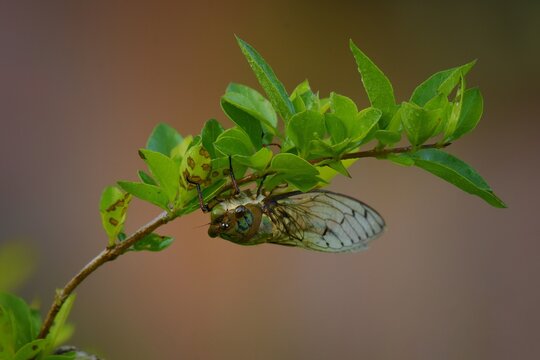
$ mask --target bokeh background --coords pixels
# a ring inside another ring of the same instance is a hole
[[[1,1],[0,8],[0,142],[1,195],[0,242],[16,241],[34,248],[38,255],[37,270],[19,294],[48,308],[55,291],[106,245],[97,208],[102,188],[120,179],[134,179],[142,164],[137,154],[156,122],[168,122],[185,135],[198,133],[206,120],[213,117],[231,125],[220,110],[219,99],[230,80],[259,88],[233,37],[235,33],[256,47],[272,66],[289,91],[306,78],[324,97],[333,90],[351,97],[365,107],[368,102],[347,45],[350,37],[390,76],[398,99],[406,100],[415,86],[434,72],[478,58],[478,64],[469,77],[469,85],[481,86],[485,99],[485,114],[477,130],[448,149],[474,166],[508,204],[508,210],[497,209],[420,170],[371,159],[360,160],[351,170],[353,179],[337,178],[330,188],[364,200],[381,212],[389,225],[388,231],[365,253],[342,255],[323,254],[273,246],[246,248],[206,236],[207,216],[197,212],[169,224],[161,231],[177,239],[166,252],[130,254],[98,270],[80,287],[71,319],[78,329],[71,343],[114,359],[539,359],[540,314],[538,209],[540,164],[538,158],[540,55],[540,3],[536,1],[424,1],[276,1],[269,2],[235,1],[166,2],[160,1]],[[132,230],[155,216],[158,210],[134,200],[127,225]]]

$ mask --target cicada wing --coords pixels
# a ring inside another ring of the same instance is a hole
[[[368,243],[379,236],[384,231],[385,223],[381,216],[373,209],[360,201],[345,195],[327,191],[317,190],[306,193],[293,192],[269,198],[269,214],[277,229],[275,236],[267,242],[283,245],[296,246],[308,249],[326,252],[352,252],[366,249]]]

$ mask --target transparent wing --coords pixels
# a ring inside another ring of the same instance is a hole
[[[379,236],[384,231],[385,223],[381,216],[372,208],[356,199],[344,195],[322,190],[317,190],[306,193],[294,192],[268,198],[268,213],[277,230],[274,236],[267,242],[283,245],[296,246],[326,252],[347,252],[365,250],[369,242]]]

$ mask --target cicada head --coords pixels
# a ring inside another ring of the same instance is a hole
[[[220,237],[235,243],[246,245],[252,245],[260,242],[255,236],[259,229],[261,223],[262,211],[259,205],[253,204],[238,205],[232,208],[227,209],[223,203],[215,205],[211,212],[211,221],[208,233],[210,237]]]

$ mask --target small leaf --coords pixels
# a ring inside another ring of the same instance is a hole
[[[171,156],[171,150],[183,141],[182,137],[175,129],[164,123],[160,123],[154,127],[153,131],[148,139],[146,147],[147,149],[161,153],[167,156]]]
[[[132,251],[148,251],[157,252],[161,251],[165,249],[171,245],[174,239],[171,237],[165,236],[161,236],[155,233],[152,233],[147,235],[140,240],[135,243],[130,249]]]
[[[74,352],[69,353],[60,355],[49,355],[45,356],[42,360],[88,360],[88,358],[81,358],[76,356],[78,355]]]
[[[30,342],[26,344],[20,348],[12,359],[13,360],[29,360],[35,358],[38,354],[44,350],[49,342],[48,340],[44,339],[38,339]]]
[[[299,112],[307,110],[311,110],[315,111],[320,112],[320,101],[318,95],[313,93],[310,87],[308,80],[305,80],[297,86],[291,94],[290,99],[293,102],[296,112]]]
[[[124,192],[115,186],[110,186],[105,188],[102,194],[99,209],[103,227],[109,238],[109,245],[113,246],[118,235],[123,229],[129,204],[131,200],[131,195]]]
[[[278,133],[277,128],[277,116],[272,104],[257,91],[247,86],[239,84],[232,83],[227,87],[225,95],[222,98],[222,104],[224,100],[232,106],[236,107],[239,111],[245,113],[248,117],[256,119],[256,123],[260,123],[266,134],[269,132],[274,135]],[[241,127],[247,132],[240,122],[236,122],[233,118],[228,115],[237,125]],[[258,135],[260,138],[260,133]]]
[[[44,354],[48,354],[52,352],[54,348],[60,345],[59,339],[63,330],[65,324],[73,306],[76,296],[75,294],[70,294],[63,304],[55,318],[53,325],[50,330],[46,338],[49,341],[45,349]]]
[[[259,149],[262,147],[263,131],[262,126],[260,121],[240,107],[239,103],[241,102],[241,95],[234,93],[226,94],[221,98],[221,106],[223,111],[229,118],[231,120],[248,135],[252,143],[255,147],[255,149]]]
[[[34,327],[34,323],[31,311],[25,301],[13,295],[6,293],[0,293],[0,355],[6,354],[7,356],[15,354],[20,348],[34,339],[37,331]]]
[[[186,152],[194,142],[194,140],[193,136],[189,135],[185,137],[183,141],[174,148],[172,149],[170,158],[174,161],[179,165]]]
[[[303,112],[303,111],[307,110],[306,104],[301,96],[297,96],[293,97],[291,94],[291,100],[295,109],[295,113]]]
[[[332,143],[334,144],[344,141],[348,136],[348,129],[344,123],[336,114],[332,113],[324,113],[326,128],[332,140]]]
[[[315,139],[324,137],[326,131],[325,128],[325,123],[323,115],[317,112],[311,110],[307,110],[303,112],[295,114],[290,120],[288,124],[286,134],[294,143],[301,152],[303,157],[307,157],[310,142]]]
[[[374,134],[375,137],[381,144],[385,145],[389,145],[394,144],[400,141],[401,139],[401,133],[399,132],[387,130],[377,130]]]
[[[295,113],[294,107],[288,96],[283,84],[279,81],[271,68],[257,51],[250,45],[238,37],[236,37],[238,43],[249,64],[256,76],[260,84],[266,93],[272,105],[279,113],[285,122]]]
[[[144,183],[151,185],[157,185],[156,181],[148,174],[145,172],[141,170],[138,171],[138,176],[140,180]]]
[[[371,107],[363,110],[359,112],[355,118],[355,122],[350,130],[350,136],[353,140],[353,142],[363,141],[371,131],[377,124],[381,118],[382,114],[381,110]]]
[[[349,124],[355,121],[358,111],[357,107],[353,100],[345,96],[332,92],[330,96],[330,108],[331,112],[341,119],[344,123]]]
[[[141,149],[138,153],[148,166],[151,172],[168,198],[169,202],[173,202],[177,196],[179,185],[179,168],[177,163],[167,156],[157,152],[149,150]]]
[[[506,206],[503,201],[496,196],[483,178],[470,166],[461,160],[449,154],[437,149],[424,149],[411,154],[402,154],[403,157],[408,157],[413,160],[415,165],[453,184],[464,191],[471,194],[479,196],[491,205],[500,208],[505,208]]]
[[[483,99],[479,89],[475,88],[467,89],[464,93],[461,111],[459,117],[455,131],[448,137],[447,142],[454,141],[474,129],[478,123],[482,115],[483,109]]]
[[[417,87],[414,91],[410,99],[410,101],[420,106],[424,106],[429,100],[441,93],[446,96],[448,96],[459,81],[461,76],[465,76],[474,65],[476,61],[473,61],[464,65],[446,70],[438,72],[431,76]]]
[[[326,165],[328,166],[341,174],[350,178],[351,178],[351,175],[343,164],[342,161],[334,161],[330,162]]]
[[[403,102],[401,109],[402,122],[409,141],[416,146],[421,145],[433,135],[440,121],[439,111],[427,110],[412,103]]]
[[[411,158],[407,156],[403,156],[395,154],[389,154],[385,157],[389,160],[398,165],[408,167],[415,165],[415,161]]]
[[[363,84],[369,99],[372,106],[381,110],[382,111],[381,124],[383,128],[389,123],[397,107],[392,86],[389,80],[385,75],[351,40],[350,43],[350,48],[356,61],[359,71],[361,75]]]
[[[258,170],[264,170],[272,159],[273,154],[271,150],[267,148],[263,148],[251,156],[235,155],[234,154],[233,158],[236,162],[251,168]]]
[[[461,76],[461,83],[458,89],[456,94],[455,101],[449,105],[450,109],[445,109],[444,116],[445,123],[442,128],[443,132],[443,142],[447,142],[449,137],[453,134],[456,128],[460,115],[463,101],[463,97],[465,86],[465,80],[463,76]],[[427,103],[430,104],[430,102]]]
[[[218,137],[224,130],[222,126],[218,121],[214,119],[209,119],[205,124],[202,130],[201,136],[203,145],[205,149],[209,152],[212,159],[217,158],[216,152],[214,146],[214,144]]]
[[[124,181],[119,181],[118,184],[123,190],[142,200],[149,202],[162,208],[166,210],[170,210],[168,206],[169,202],[167,194],[163,190],[162,188],[152,185],[141,183],[132,182]]]
[[[255,151],[250,139],[243,130],[236,127],[234,128],[228,129],[219,135],[214,145],[216,150],[221,156],[238,155],[244,155],[248,156],[254,153]]]
[[[330,121],[334,131],[338,133],[332,136],[335,143],[343,140],[348,137],[352,139],[353,142],[360,142],[367,136],[373,127],[377,124],[381,117],[382,113],[379,109],[371,107],[358,112],[356,105],[352,100],[344,96],[333,93],[331,95],[331,114],[326,114],[327,118],[327,122]],[[337,116],[346,128],[346,137],[342,137],[340,133],[338,122],[334,120],[332,122],[332,116]]]
[[[319,173],[317,169],[310,163],[294,154],[284,153],[280,153],[273,157],[270,168],[271,170],[276,172],[277,174],[270,178],[265,185],[266,188],[270,189],[285,181],[291,184],[302,191],[307,191],[313,188],[321,179],[317,176]]]

